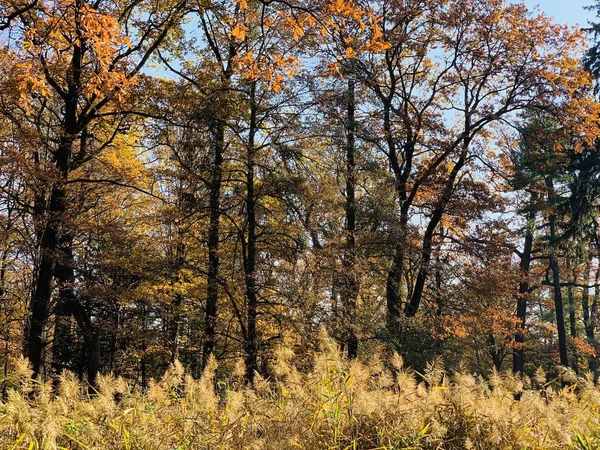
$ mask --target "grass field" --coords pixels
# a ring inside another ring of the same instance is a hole
[[[64,373],[57,388],[32,382],[24,361],[15,361],[5,400],[0,406],[0,449],[148,449],[341,449],[589,449],[600,448],[600,389],[588,378],[566,373],[562,383],[555,380],[549,383],[541,372],[533,379],[520,379],[508,374],[494,374],[486,381],[467,374],[448,375],[433,364],[422,375],[403,368],[401,358],[395,355],[387,359],[374,355],[368,365],[342,359],[332,344],[326,342],[312,360],[311,369],[301,373],[292,365],[293,352],[281,347],[269,380],[258,378],[254,389],[245,388],[238,373],[234,370],[226,381],[214,383],[216,364],[210,365],[201,380],[192,380],[178,363],[160,381],[153,383],[144,394],[121,379],[102,376],[96,396],[91,396],[73,375]]]

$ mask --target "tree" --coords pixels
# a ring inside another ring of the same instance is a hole
[[[12,85],[13,105],[20,103],[26,106],[14,109],[19,112],[19,120],[28,121],[41,132],[37,138],[49,160],[43,167],[46,179],[45,184],[36,195],[33,221],[40,224],[40,259],[32,294],[27,355],[32,363],[35,376],[39,376],[42,368],[45,343],[44,335],[50,311],[54,278],[63,286],[61,296],[77,319],[86,340],[89,362],[89,380],[93,385],[97,371],[97,338],[91,328],[92,322],[75,298],[69,286],[73,281],[72,237],[67,225],[70,206],[68,187],[70,174],[95,157],[115,139],[127,122],[127,108],[122,108],[131,92],[132,82],[152,53],[166,37],[169,29],[176,23],[182,4],[175,4],[156,13],[156,18],[137,26],[141,33],[138,41],[133,43],[120,31],[129,27],[129,21],[136,21],[135,6],[141,10],[145,5],[123,5],[123,24],[114,17],[119,17],[112,5],[97,3],[92,5],[81,1],[42,5],[21,14],[12,26],[15,32],[14,38],[21,37],[22,42],[12,41],[15,47],[11,54],[16,62],[4,71],[4,89]]]
[[[369,138],[387,156],[397,192],[399,213],[397,239],[387,281],[388,326],[392,327],[401,312],[403,279],[406,275],[411,223],[417,217],[425,218],[426,224],[420,234],[418,274],[406,288],[405,314],[416,315],[428,278],[436,230],[464,172],[470,169],[481,151],[493,138],[491,125],[514,121],[516,112],[531,108],[549,110],[558,115],[570,114],[577,110],[593,115],[595,108],[589,96],[576,94],[580,89],[589,86],[589,79],[572,55],[582,35],[554,25],[545,16],[532,16],[523,5],[508,5],[501,1],[478,3],[462,1],[449,4],[442,2],[388,3],[380,5],[381,29],[385,40],[390,46],[381,54],[374,52],[347,58],[342,63],[370,88],[377,108]],[[353,56],[362,42],[346,36],[350,50],[347,55]],[[585,127],[592,122],[564,119],[570,126]],[[431,200],[426,207],[418,201],[424,192],[430,193]]]

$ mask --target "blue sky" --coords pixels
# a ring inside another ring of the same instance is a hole
[[[531,9],[537,5],[539,10],[554,18],[556,22],[569,24],[573,25],[578,24],[583,27],[587,27],[587,20],[596,20],[594,11],[587,11],[582,8],[595,3],[595,0],[525,0],[525,4]]]

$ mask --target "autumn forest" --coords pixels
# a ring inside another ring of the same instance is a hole
[[[534,390],[553,385],[557,391],[579,379],[594,384],[600,375],[600,152],[600,107],[596,80],[600,72],[600,47],[594,42],[600,25],[581,30],[559,24],[538,11],[503,0],[0,0],[0,416],[13,414],[19,401],[36,403],[36,389],[49,396],[73,382],[93,405],[109,380],[123,380],[138,403],[166,376],[185,376],[167,390],[181,402],[197,382],[218,409],[229,388],[260,397],[260,386],[282,401],[293,377],[309,377],[321,366],[311,356],[327,354],[350,374],[358,366],[374,371],[364,382],[384,379],[376,367],[413,387],[396,390],[379,384],[384,396],[433,387],[453,389],[451,374],[469,374],[484,385],[502,374]],[[285,444],[255,431],[258,440],[209,444],[96,444],[69,418],[64,432],[24,432],[23,424],[0,430],[7,448],[296,448],[317,449],[325,433],[311,445],[304,430]],[[482,444],[470,437],[440,445],[431,433],[457,429],[432,419],[419,423],[410,443],[404,435],[393,446],[360,431],[333,431],[330,448],[556,448]],[[565,427],[583,449],[594,448],[588,439]],[[518,405],[524,386],[508,397]],[[344,374],[340,388],[344,393],[351,377]]]

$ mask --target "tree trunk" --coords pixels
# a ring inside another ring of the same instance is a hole
[[[552,272],[553,279],[554,299],[556,315],[559,343],[560,364],[565,367],[569,367],[567,347],[566,329],[564,315],[564,309],[560,281],[559,265],[553,253],[549,257],[549,266]]]
[[[410,201],[407,194],[407,182],[412,170],[412,160],[414,152],[414,148],[411,143],[406,144],[403,167],[399,161],[395,142],[392,135],[391,122],[391,105],[389,100],[384,100],[384,130],[388,153],[388,159],[395,178],[395,188],[400,206],[400,215],[397,240],[391,266],[387,274],[386,291],[386,328],[394,334],[396,334],[401,313],[402,299],[401,289],[404,272],[404,261],[409,215]]]
[[[73,264],[72,237],[68,232],[60,238],[55,277],[58,285],[58,295],[55,303],[54,312],[55,323],[54,330],[54,335],[52,345],[52,365],[54,374],[59,375],[63,369],[80,372],[82,368],[74,366],[73,337],[71,326],[71,305],[75,300],[74,284],[75,278]]]
[[[56,280],[59,285],[59,290],[57,303],[64,311],[60,314],[64,320],[68,320],[71,314],[73,315],[83,338],[85,347],[85,367],[77,367],[79,373],[85,370],[91,393],[95,391],[97,376],[100,370],[100,351],[99,347],[98,336],[89,313],[77,298],[74,287],[75,279],[73,252],[73,240],[71,235],[67,233],[61,237],[60,250],[60,255],[57,261],[56,273],[55,274]],[[71,360],[64,361],[70,365],[72,364],[72,352],[68,351],[67,354]],[[61,342],[60,345],[69,345],[69,342]],[[61,337],[65,339],[66,335]]]
[[[74,300],[71,306],[74,317],[83,335],[86,352],[87,376],[90,392],[94,392],[97,385],[97,376],[100,371],[101,364],[100,361],[100,355],[99,338],[89,314],[85,307],[79,301]]]
[[[600,289],[597,287],[596,286],[592,302],[591,309],[589,304],[590,290],[589,288],[584,288],[582,299],[583,319],[587,342],[595,348],[596,348],[595,335],[595,315],[598,297],[600,293]],[[597,368],[596,356],[592,356],[588,358],[588,367],[591,372],[595,372]],[[589,258],[584,281],[586,285],[589,283],[589,274],[591,267],[591,258]],[[596,271],[594,284],[597,286],[600,281],[600,264]]]
[[[355,152],[355,80],[348,80],[346,131],[347,135],[346,150],[346,202],[345,206],[346,224],[346,246],[343,259],[343,270],[341,290],[342,294],[342,303],[344,310],[343,324],[344,330],[344,338],[346,345],[348,358],[356,358],[358,351],[358,339],[355,331],[356,323],[356,305],[359,288],[359,281],[356,269],[357,250],[356,245],[356,204],[355,193],[356,175]]]
[[[112,324],[109,331],[110,340],[108,341],[110,342],[108,358],[108,372],[116,375],[118,374],[114,374],[116,357],[121,321],[120,317],[121,313],[118,304],[112,314]]]
[[[78,134],[81,129],[77,116],[78,101],[81,95],[81,73],[83,50],[79,45],[74,45],[71,59],[68,70],[69,74],[69,85],[64,97],[64,112],[58,145],[53,155],[53,160],[57,173],[58,179],[52,183],[48,207],[41,210],[36,207],[35,212],[42,214],[34,219],[44,224],[41,231],[40,254],[40,264],[35,277],[30,309],[29,331],[27,341],[27,355],[32,365],[34,379],[39,377],[43,366],[45,345],[44,333],[48,321],[53,284],[57,260],[57,248],[67,207],[66,202],[66,183],[71,170],[73,147]]]
[[[246,182],[247,188],[246,203],[247,225],[247,233],[245,267],[245,283],[247,302],[247,320],[245,342],[245,359],[246,369],[245,380],[249,385],[253,383],[255,373],[258,369],[257,328],[257,304],[258,300],[256,270],[256,209],[255,184],[255,139],[257,123],[257,107],[255,95],[256,83],[252,83],[250,90],[250,119],[247,152]]]
[[[520,274],[521,280],[519,283],[519,290],[517,296],[517,314],[518,326],[515,337],[516,348],[513,353],[513,372],[522,374],[524,370],[524,350],[527,304],[528,297],[530,293],[529,272],[531,264],[531,254],[533,246],[536,211],[532,208],[527,215],[527,220],[525,232],[525,237],[523,250],[520,256]]]
[[[180,310],[183,302],[183,296],[178,293],[174,295],[172,306],[172,316],[169,325],[169,342],[171,361],[172,364],[179,359],[179,345],[182,319],[182,315]],[[178,281],[180,274],[180,270],[184,267],[185,253],[185,245],[183,241],[183,231],[180,223],[177,223],[176,244],[173,266],[174,281]],[[180,207],[188,214],[191,209],[191,205],[186,203],[186,199],[181,195]]]
[[[55,165],[59,172],[61,178],[52,185],[48,209],[44,213],[44,217],[38,218],[45,222],[43,227],[40,248],[41,257],[39,267],[34,282],[34,287],[31,301],[27,356],[32,364],[33,378],[38,378],[42,370],[46,343],[44,338],[45,330],[49,316],[52,290],[57,260],[57,254],[59,237],[66,210],[66,198],[65,185],[70,169],[73,140],[72,136],[63,137],[60,145],[55,154]]]
[[[392,264],[388,272],[386,286],[386,325],[389,330],[393,330],[397,327],[397,323],[400,317],[402,300],[401,295],[401,283],[403,271],[404,255],[404,247],[403,243],[399,243],[396,247]]]
[[[569,311],[569,315],[570,335],[573,339],[577,337],[576,318],[575,309],[574,294],[573,287],[569,286],[567,291]]]
[[[567,291],[567,295],[569,311],[569,333],[571,338],[577,338],[576,315],[574,295],[574,290],[573,286],[568,286]],[[574,284],[577,283],[577,271],[576,267],[572,266],[572,262],[567,258],[567,270],[571,269]]]
[[[412,317],[416,314],[419,307],[428,273],[433,247],[433,236],[436,228],[441,220],[447,204],[451,198],[459,172],[463,167],[466,161],[467,151],[469,144],[467,138],[459,157],[447,179],[442,195],[435,208],[432,215],[423,237],[421,253],[421,261],[419,270],[412,295],[409,302],[406,304],[404,312],[407,317]]]
[[[179,345],[181,329],[181,322],[182,318],[179,310],[180,310],[183,299],[182,295],[176,294],[174,297],[172,305],[173,309],[173,316],[171,320],[169,332],[170,361],[171,364],[180,359],[179,350]]]
[[[9,354],[9,344],[10,340],[9,333],[9,327],[2,330],[5,334],[4,351],[3,358],[4,362],[3,367],[3,378],[4,380],[1,385],[0,394],[0,400],[7,401],[8,374]],[[5,287],[6,275],[6,266],[8,259],[9,251],[8,246],[2,253],[0,260],[0,312],[5,304],[4,298],[6,293]],[[7,217],[10,222],[11,210],[9,210]]]
[[[503,354],[502,349],[497,346],[496,340],[493,334],[488,335],[488,341],[489,345],[490,355],[492,358],[493,364],[496,371],[501,371],[503,359]]]
[[[567,346],[566,329],[564,315],[564,308],[561,288],[560,283],[560,272],[558,262],[556,258],[557,244],[556,215],[552,211],[549,216],[550,234],[550,252],[548,257],[549,263],[549,267],[552,272],[552,282],[554,293],[554,298],[559,344],[560,364],[565,367],[569,367],[569,363]],[[545,181],[551,198],[554,194],[554,189],[552,180],[549,178]]]
[[[0,258],[0,300],[4,297],[6,292],[5,289],[6,274],[8,258],[10,250],[10,245],[7,243],[5,248],[2,251]],[[7,207],[6,220],[6,226],[5,230],[10,234],[12,230],[12,225],[13,219],[12,217],[13,209],[10,205]]]
[[[569,333],[571,338],[577,338],[576,316],[574,294],[574,289],[571,285],[567,289],[567,294],[569,313]],[[580,371],[579,370],[578,363],[578,355],[577,348],[573,345],[572,352],[572,363],[571,365],[576,372]],[[576,284],[577,276],[576,269],[572,269],[573,280]]]
[[[100,353],[98,336],[89,313],[77,298],[74,287],[75,279],[73,253],[73,240],[71,234],[66,234],[61,238],[60,251],[60,256],[57,261],[55,277],[59,287],[57,304],[62,310],[59,316],[67,322],[72,313],[83,337],[85,348],[85,367],[76,367],[81,374],[85,370],[90,388],[90,392],[95,392],[97,377],[100,370]],[[61,356],[65,358],[62,362],[73,371],[72,360],[73,356],[72,351],[68,350]],[[61,336],[63,342],[57,342],[58,347],[69,346],[70,342],[63,341],[70,335],[70,331],[68,336]]]
[[[224,147],[224,123],[221,121],[216,121],[214,130],[213,157],[213,162],[211,178],[209,189],[209,204],[210,214],[208,236],[208,263],[207,286],[207,298],[205,320],[205,339],[203,349],[203,369],[205,368],[211,354],[214,352],[216,343],[216,330],[218,299],[219,288],[218,284],[219,270],[219,257],[218,252],[219,248],[221,207],[220,202],[222,179],[222,170]]]

